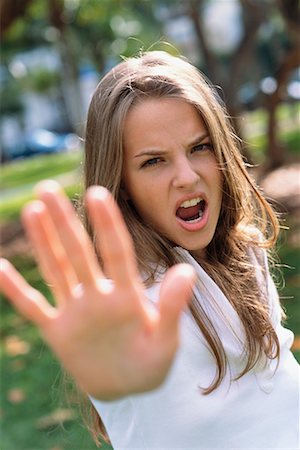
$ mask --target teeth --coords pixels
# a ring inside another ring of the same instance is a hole
[[[196,218],[191,220],[187,220],[188,223],[195,223],[202,219],[203,214],[202,210],[200,213],[199,211],[199,216]]]
[[[184,201],[180,206],[180,207],[187,208],[194,206],[201,202],[203,199],[200,197],[196,197],[196,198],[189,200]]]

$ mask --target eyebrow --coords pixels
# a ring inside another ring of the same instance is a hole
[[[147,156],[153,156],[162,155],[162,156],[166,154],[167,153],[166,151],[162,151],[157,149],[158,150],[152,149],[150,150],[146,150],[141,152],[136,155],[134,155],[134,158],[137,158]]]
[[[202,142],[206,139],[209,138],[210,140],[210,136],[208,132],[207,132],[203,134],[198,136],[194,139],[193,140],[190,144],[187,145],[187,148],[190,148],[197,144],[201,143]]]
[[[168,153],[166,152],[168,151],[164,151],[157,149],[150,149],[141,152],[133,156],[136,158],[148,156],[155,156],[159,155],[162,156]],[[210,138],[209,134],[207,133],[203,134],[198,136],[190,142],[187,146],[187,148],[190,148],[197,144],[201,143],[201,142],[207,138]]]

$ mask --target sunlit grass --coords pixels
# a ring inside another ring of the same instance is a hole
[[[36,156],[24,159],[18,159],[5,164],[1,167],[0,188],[2,190],[9,189],[24,185],[33,184],[43,179],[60,175],[72,171],[78,170],[80,166],[83,157],[82,150],[68,153],[57,153],[53,154]]]
[[[34,185],[24,192],[20,191],[19,193],[14,196],[3,199],[0,204],[0,223],[8,222],[17,219],[20,215],[21,210],[25,204],[34,199],[34,191],[33,193]],[[82,190],[82,185],[78,183],[67,186],[64,189],[69,198],[76,201],[81,194]],[[54,176],[50,178],[55,178]]]

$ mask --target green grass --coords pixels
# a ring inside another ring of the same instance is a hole
[[[286,224],[290,230],[283,233],[279,245],[278,252],[281,264],[280,270],[282,275],[281,282],[279,288],[279,293],[284,310],[286,314],[286,318],[285,325],[294,332],[295,336],[299,338],[300,336],[300,298],[299,294],[300,290],[300,269],[299,246],[299,238],[290,240],[291,233],[295,236],[299,236],[300,228],[300,222],[292,216],[289,216]],[[294,349],[294,353],[300,364],[300,347],[298,342],[297,348]]]
[[[42,155],[30,158],[17,160],[3,165],[1,169],[0,186],[1,191],[25,185],[37,183],[39,181],[43,179],[52,178],[58,175],[77,170],[83,158],[82,151],[76,151],[78,152],[66,153],[61,153],[46,155]]]
[[[3,367],[1,378],[3,388],[3,395],[1,399],[2,415],[2,425],[1,450],[42,450],[58,448],[62,450],[93,450],[97,448],[80,419],[76,407],[67,407],[63,404],[59,380],[61,375],[60,365],[42,342],[36,331],[28,324],[18,325],[18,337],[23,341],[30,343],[30,350],[29,354],[13,357],[4,354],[1,359]],[[69,409],[72,413],[71,418],[66,420],[61,424],[54,420],[47,425],[42,426],[41,422],[60,408]],[[24,400],[18,403],[12,403],[9,399],[10,392],[17,389],[24,393]],[[106,449],[111,447],[105,446]]]
[[[71,450],[93,450],[97,448],[91,437],[85,428],[81,419],[76,405],[67,406],[61,385],[62,373],[60,365],[41,338],[37,329],[27,321],[19,316],[5,299],[0,298],[2,320],[0,350],[1,354],[1,423],[2,429],[0,450],[46,450],[50,449]],[[33,287],[38,289],[52,301],[50,292],[42,280],[34,261],[25,255],[14,258],[12,262],[23,274]],[[41,426],[41,422],[54,414],[60,408],[69,409],[72,413],[72,417],[61,424],[55,420],[48,420],[48,425]],[[9,353],[8,341],[13,337],[17,337],[18,341],[28,345],[28,352],[23,355],[21,349],[16,348],[16,356]],[[16,390],[24,395],[23,401],[15,402],[11,400],[11,393]],[[104,445],[102,450],[109,450],[110,446]]]
[[[24,205],[30,201],[34,199],[33,186],[29,189],[24,192],[21,192],[17,195],[11,198],[7,198],[3,200],[0,204],[0,222],[7,222],[18,219],[21,211]],[[82,190],[82,186],[80,183],[76,183],[65,187],[64,189],[69,198],[76,200],[81,194]],[[55,176],[51,177],[55,179]]]
[[[17,160],[3,166],[1,170],[0,185],[2,199],[0,205],[0,222],[6,222],[17,219],[23,206],[28,202],[34,198],[34,188],[35,184],[44,179],[56,179],[63,184],[66,192],[70,198],[75,199],[81,192],[81,162],[83,158],[82,151],[70,153],[63,153],[39,156],[22,160]]]

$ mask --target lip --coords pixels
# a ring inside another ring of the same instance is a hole
[[[192,232],[201,230],[201,229],[205,227],[208,221],[209,214],[209,210],[207,198],[205,194],[201,192],[197,192],[197,193],[190,194],[181,198],[181,199],[176,202],[175,216],[178,223],[184,230]],[[203,216],[196,221],[192,223],[189,223],[179,218],[176,214],[177,209],[178,209],[183,202],[189,200],[193,199],[198,197],[201,197],[205,202],[206,207],[205,208]]]
[[[204,201],[205,199],[206,204],[208,203],[206,195],[202,192],[195,192],[197,193],[193,193],[180,198],[176,203],[175,208],[175,216],[177,210],[183,202],[199,197],[201,197]]]

